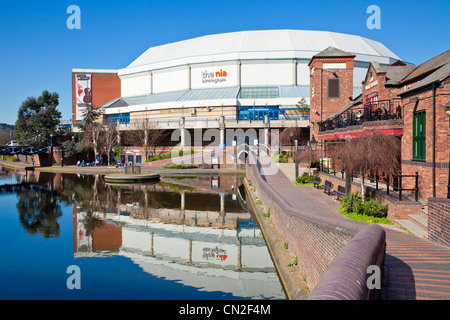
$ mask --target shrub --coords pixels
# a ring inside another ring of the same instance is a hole
[[[276,158],[278,158],[278,162],[281,163],[286,163],[290,162],[288,160],[288,154],[284,151],[281,153],[276,152],[272,159],[274,162]]]
[[[370,216],[378,218],[383,218],[387,217],[388,205],[382,205],[378,204],[376,199],[372,198],[366,198],[366,201],[362,201],[362,198],[359,192],[355,192],[341,199],[341,203],[342,207],[346,213],[355,213],[363,215]]]
[[[162,165],[162,168],[167,169],[184,169],[193,168],[197,168],[197,166],[193,164],[182,164],[169,163]]]
[[[306,172],[304,172],[303,175],[296,178],[296,182],[300,184],[306,184],[311,183],[315,180],[316,176],[317,175],[312,175]]]

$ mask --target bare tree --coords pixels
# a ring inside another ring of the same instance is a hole
[[[115,124],[109,122],[104,125],[103,132],[103,136],[104,146],[107,156],[107,163],[109,167],[110,163],[111,153],[113,148],[116,144],[118,140],[118,130]]]
[[[313,163],[315,163],[319,162],[319,152],[317,151],[311,151],[311,149],[307,147],[304,152],[299,152],[295,154],[294,159],[300,162],[303,162],[308,163],[308,168],[311,169]]]
[[[148,121],[148,119],[144,119],[135,123],[133,133],[133,139],[136,143],[144,148],[145,159],[148,159],[149,155],[154,156],[156,151],[156,148],[160,146],[167,135],[164,130],[158,129],[155,123]]]
[[[102,133],[104,129],[102,124],[97,122],[93,122],[86,126],[86,127],[82,135],[82,137],[81,144],[86,147],[91,148],[92,148],[94,152],[94,156],[98,155],[104,144],[103,137]]]
[[[330,157],[346,172],[359,172],[361,177],[361,196],[364,201],[365,187],[365,175],[371,171],[381,171],[390,174],[398,172],[400,168],[401,142],[398,137],[371,131],[370,133],[362,136],[350,139],[347,143],[337,145],[329,151]]]
[[[13,135],[13,131],[10,129],[6,129],[4,130],[0,130],[0,145],[5,145],[5,144],[10,142],[10,132],[12,137]]]

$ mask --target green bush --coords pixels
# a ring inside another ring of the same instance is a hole
[[[342,207],[346,213],[355,213],[363,215],[370,216],[378,218],[383,218],[387,217],[388,205],[382,205],[378,204],[376,199],[371,198],[367,198],[363,202],[359,192],[353,193],[348,196],[341,198],[341,203]]]
[[[306,184],[311,183],[315,180],[316,176],[317,175],[312,175],[306,172],[304,172],[303,175],[296,178],[296,182],[299,184]]]
[[[288,163],[288,154],[284,151],[281,153],[276,152],[273,157],[272,160],[275,161],[277,157],[278,158],[278,162],[281,163]]]
[[[169,163],[162,165],[162,168],[167,169],[184,169],[193,168],[197,168],[197,166],[193,164],[182,164]]]

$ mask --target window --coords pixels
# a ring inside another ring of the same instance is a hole
[[[279,96],[279,88],[277,87],[249,87],[247,88],[241,88],[239,95],[239,98],[244,99],[255,99],[274,98],[278,98]]]
[[[425,126],[426,120],[425,111],[422,111],[413,113],[413,160],[426,161],[426,155],[425,144],[426,140],[425,133]]]
[[[330,78],[328,79],[327,92],[327,97],[330,98],[340,98],[340,79],[338,78]]]

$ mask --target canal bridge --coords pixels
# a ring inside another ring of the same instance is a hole
[[[36,155],[34,154],[43,155],[49,155],[50,153],[50,147],[46,146],[45,147],[25,146],[0,146],[0,155]]]

